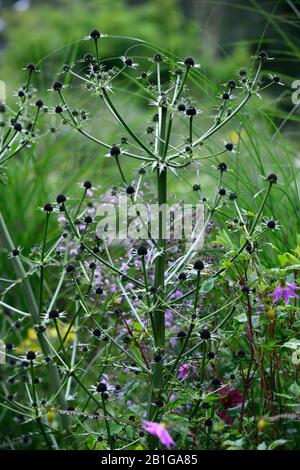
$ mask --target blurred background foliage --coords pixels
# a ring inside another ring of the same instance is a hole
[[[296,235],[299,230],[299,172],[297,136],[299,129],[299,112],[291,101],[291,82],[299,77],[300,43],[300,15],[299,2],[290,0],[262,1],[144,0],[57,0],[53,1],[33,0],[4,1],[0,3],[0,78],[6,81],[8,101],[13,105],[12,92],[22,84],[25,74],[21,70],[29,61],[39,64],[41,73],[34,75],[40,95],[47,105],[55,105],[56,96],[46,91],[61,72],[61,64],[71,62],[89,50],[94,45],[83,39],[94,27],[110,35],[138,37],[154,45],[152,50],[137,50],[137,56],[144,54],[152,55],[155,49],[169,50],[174,62],[192,54],[201,65],[201,74],[194,76],[192,88],[203,114],[201,128],[208,124],[223,83],[236,75],[240,67],[252,67],[251,57],[258,49],[266,49],[276,60],[267,62],[263,72],[280,74],[285,86],[267,90],[262,101],[255,97],[243,113],[213,139],[212,148],[220,147],[225,139],[239,143],[239,153],[228,157],[228,166],[236,173],[228,173],[228,185],[240,192],[242,208],[253,209],[253,194],[262,188],[260,176],[272,171],[277,172],[282,183],[276,191],[277,195],[268,209],[269,215],[283,223],[282,235],[274,237],[273,241],[280,251],[296,246]],[[0,185],[1,209],[17,244],[25,247],[25,254],[36,241],[43,220],[36,208],[53,199],[61,191],[78,198],[79,183],[88,178],[101,187],[99,193],[119,182],[119,176],[109,159],[102,158],[104,154],[98,147],[67,130],[60,128],[58,132],[47,137],[37,146],[27,150],[6,166],[7,182]],[[122,134],[108,114],[104,115],[96,99],[78,91],[80,85],[75,83],[74,89],[67,92],[72,105],[90,110],[92,117],[91,124],[95,135],[104,136],[107,142],[118,142]],[[141,135],[149,123],[146,119],[141,128],[141,111],[150,119],[151,111],[134,82],[128,92],[122,80],[118,84],[118,104],[132,124],[137,126]],[[173,178],[173,186],[181,197],[190,195],[192,186],[196,181],[213,189],[209,182],[217,176],[209,160],[197,171],[183,172],[181,185]],[[105,40],[102,52],[104,58],[117,62],[128,46],[135,42],[119,38]],[[55,116],[46,115],[43,122],[46,127],[55,126]],[[266,254],[266,263],[271,264],[276,260],[276,252]],[[284,138],[276,131],[280,125]],[[133,166],[126,160],[129,169]]]

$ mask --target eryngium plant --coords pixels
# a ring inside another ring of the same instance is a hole
[[[271,303],[267,287],[261,295],[253,293],[260,280],[259,254],[266,231],[277,229],[277,222],[262,218],[265,205],[278,178],[275,174],[263,175],[260,201],[252,214],[245,214],[239,204],[239,195],[227,188],[226,175],[229,158],[240,158],[231,142],[223,142],[221,131],[242,109],[250,99],[272,83],[280,81],[274,76],[267,85],[261,82],[260,72],[269,55],[263,51],[253,57],[253,73],[242,70],[220,88],[213,117],[202,118],[196,99],[191,96],[188,84],[204,79],[193,57],[178,62],[159,51],[148,58],[130,56],[138,47],[151,48],[141,41],[128,49],[117,67],[101,59],[102,42],[110,38],[95,30],[87,37],[95,48],[75,63],[63,65],[63,73],[52,87],[58,101],[52,110],[57,116],[59,127],[78,133],[95,143],[96,158],[108,157],[113,160],[121,182],[105,194],[106,202],[118,201],[119,197],[126,197],[138,231],[143,229],[142,240],[127,239],[117,243],[96,230],[96,189],[89,180],[82,183],[82,195],[78,203],[68,195],[58,194],[55,201],[44,204],[44,231],[39,249],[35,249],[28,258],[17,250],[1,218],[1,239],[10,253],[15,271],[24,288],[28,313],[4,301],[18,282],[2,290],[2,303],[16,318],[7,333],[7,384],[2,393],[2,406],[27,427],[27,434],[21,432],[20,439],[37,440],[40,431],[46,447],[56,449],[65,447],[115,449],[148,447],[207,448],[220,446],[220,437],[213,424],[230,426],[235,422],[240,432],[254,412],[248,406],[251,379],[262,380],[257,414],[262,415],[275,407],[270,394],[270,378],[264,370],[259,343],[260,328],[253,324],[254,302]],[[205,196],[205,191],[199,183],[192,188],[204,208],[205,221],[192,241],[184,238],[167,240],[168,182],[170,175],[180,183],[182,174],[191,175],[203,160],[214,161],[219,180],[212,196]],[[118,105],[117,93],[120,76],[128,81],[128,91],[133,82],[147,99],[134,128]],[[199,243],[211,230],[213,219],[224,212],[227,220],[224,229],[231,240],[231,248],[214,252],[209,241],[199,248]],[[68,98],[69,89],[79,84],[81,93],[88,96],[101,107],[99,122],[93,122],[88,111],[79,110]],[[159,208],[157,237],[152,234],[150,224],[142,216],[139,204],[150,201],[153,186]],[[121,134],[120,142],[109,142],[100,134],[105,110],[112,115]],[[20,328],[28,329],[31,324],[40,343],[20,342]],[[57,214],[60,232],[56,239],[49,235],[49,222]],[[234,316],[246,315],[236,331],[237,339],[233,340]],[[134,174],[125,167],[130,158],[138,165]],[[7,144],[19,131],[14,126],[6,135]],[[39,289],[35,292],[30,283],[31,276],[38,277]],[[223,352],[232,339],[233,360]],[[230,408],[238,408],[238,418],[226,412]],[[89,128],[89,120],[99,132],[95,136]],[[247,362],[243,367],[244,350],[247,349]],[[154,110],[149,124],[149,104]],[[209,119],[207,130],[201,130]],[[8,442],[16,442],[9,435]]]

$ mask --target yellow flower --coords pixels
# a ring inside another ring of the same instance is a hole
[[[275,317],[275,310],[274,308],[270,308],[267,310],[268,314],[268,318],[271,320],[273,320]]]
[[[47,419],[49,423],[52,423],[54,420],[57,414],[55,407],[50,407],[47,412]]]
[[[18,354],[23,353],[29,350],[33,350],[37,352],[42,353],[41,352],[36,332],[34,328],[29,328],[27,331],[27,335],[25,339],[16,347],[16,351]],[[58,341],[57,337],[57,333],[55,327],[47,329],[47,335],[49,339],[52,343]],[[59,330],[62,337],[64,337],[69,327],[69,324],[59,323]],[[72,326],[64,345],[71,343],[74,339],[74,330]]]
[[[262,433],[264,430],[267,424],[266,420],[264,418],[260,418],[257,424],[257,426],[258,432]]]

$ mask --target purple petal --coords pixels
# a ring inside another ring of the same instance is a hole
[[[287,283],[286,286],[294,290],[300,290],[300,287],[293,283]]]
[[[288,289],[284,288],[286,289],[283,289],[283,297],[286,304],[288,305],[290,301],[290,295]]]
[[[276,286],[272,294],[273,298],[273,302],[276,303],[281,298],[283,294],[283,290],[284,290],[282,287],[278,286]]]

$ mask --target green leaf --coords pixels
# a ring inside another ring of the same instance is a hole
[[[279,446],[285,445],[284,444],[288,441],[284,439],[279,439],[274,441],[268,446],[268,450],[273,450],[277,448]]]
[[[200,289],[200,293],[207,293],[214,288],[215,283],[215,279],[211,278],[213,279],[209,279],[203,282]]]
[[[296,349],[300,348],[300,340],[294,338],[292,339],[291,339],[282,345],[281,347],[290,348],[288,349],[298,350]]]
[[[267,446],[265,442],[260,443],[257,447],[257,450],[263,450],[263,451],[267,450]]]

